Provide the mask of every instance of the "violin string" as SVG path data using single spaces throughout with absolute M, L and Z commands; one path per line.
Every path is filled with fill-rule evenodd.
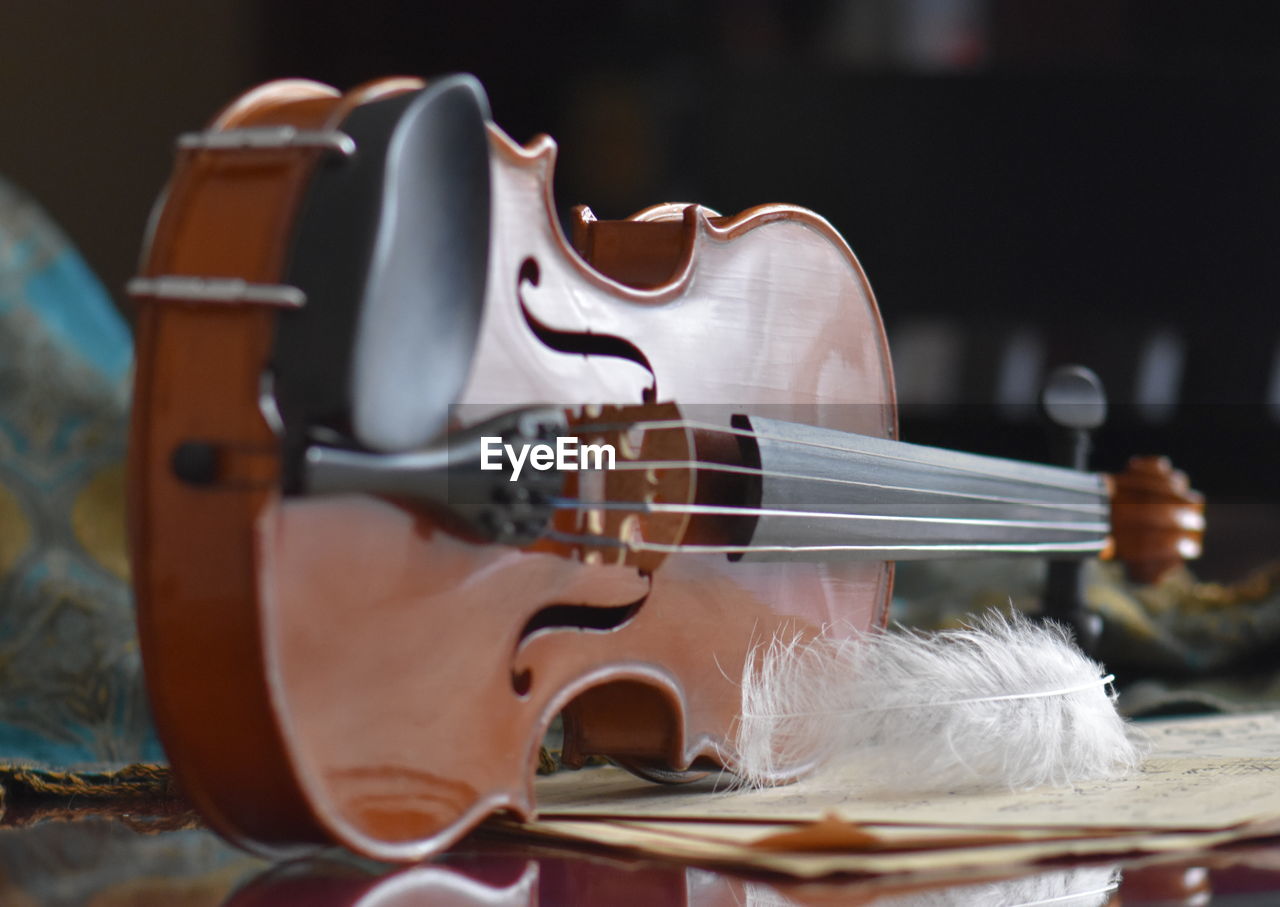
M 809 440 L 763 434 L 752 429 L 743 429 L 683 418 L 668 420 L 643 420 L 627 423 L 598 423 L 573 426 L 578 433 L 629 430 L 651 431 L 689 428 L 736 436 L 858 455 L 866 458 L 929 466 L 938 470 L 965 473 L 1002 481 L 1088 494 L 1096 489 L 1090 487 L 1090 473 L 1079 473 L 1080 481 L 1067 482 L 1066 477 L 1074 477 L 1072 470 L 1046 466 L 1038 467 L 1045 470 L 1057 470 L 1063 477 L 1062 481 L 1039 480 L 1021 476 L 1002 475 L 985 470 L 950 464 L 932 464 L 907 456 L 867 451 Z
M 597 502 L 568 498 L 555 498 L 552 502 L 555 509 L 594 510 L 620 510 L 644 513 L 678 513 L 741 516 L 769 516 L 881 522 L 896 522 L 1037 529 L 1076 532 L 1109 532 L 1109 524 L 1098 522 L 1073 522 L 913 516 L 890 514 L 883 515 L 824 511 L 804 511 L 725 505 L 681 504 L 654 502 L 608 501 Z
M 791 546 L 777 545 L 715 545 L 658 543 L 641 540 L 627 542 L 611 537 L 551 530 L 544 534 L 548 539 L 566 544 L 610 548 L 626 548 L 630 550 L 669 554 L 675 553 L 742 554 L 761 552 L 788 553 L 802 554 L 812 552 L 936 552 L 957 553 L 1089 553 L 1103 550 L 1106 546 L 1106 540 L 1079 542 L 1043 543 L 998 543 L 899 545 L 869 544 L 810 545 Z
M 1108 527 L 1105 523 L 991 520 L 964 518 L 913 517 L 781 510 L 730 506 L 612 501 L 593 502 L 559 497 L 552 504 L 558 509 L 661 512 L 902 521 L 1099 533 L 1105 537 L 1081 542 L 1014 542 L 902 544 L 720 545 L 665 544 L 638 539 L 626 541 L 602 536 L 551 531 L 548 536 L 564 543 L 664 553 L 714 553 L 718 554 L 835 552 L 1044 553 L 1097 552 L 1106 548 Z M 950 464 L 930 464 L 918 459 L 801 439 L 774 436 L 752 430 L 681 418 L 669 420 L 648 420 L 626 423 L 598 423 L 575 426 L 577 432 L 694 429 L 858 455 L 865 459 L 897 461 L 1004 481 L 1102 498 L 1105 492 L 1082 473 L 1080 482 L 1054 482 Z M 610 469 L 655 469 L 688 468 L 809 481 L 820 481 L 893 491 L 945 496 L 1044 509 L 1065 510 L 1100 516 L 1107 514 L 1106 506 L 1045 501 L 918 487 L 889 485 L 850 479 L 776 472 L 755 467 L 692 460 L 674 461 L 624 461 Z
M 1042 509 L 1063 510 L 1104 517 L 1109 511 L 1106 507 L 1096 504 L 1076 504 L 992 495 L 970 492 L 948 491 L 923 487 L 904 486 L 833 477 L 790 473 L 753 467 L 694 460 L 644 460 L 618 462 L 607 471 L 618 471 L 658 469 L 692 469 L 804 481 L 809 481 L 869 488 L 887 491 L 950 497 Z
M 691 553 L 742 554 L 762 552 L 791 553 L 855 551 L 878 552 L 945 552 L 958 554 L 967 553 L 1085 553 L 1101 551 L 1106 548 L 1106 541 L 1047 543 L 994 543 L 907 545 L 860 544 L 790 546 L 786 545 L 697 545 L 656 543 L 641 540 L 625 544 L 628 549 L 658 553 Z
M 584 545 L 592 547 L 615 548 L 621 548 L 628 547 L 619 539 L 611 537 L 578 533 L 571 533 L 560 530 L 550 529 L 543 532 L 543 537 L 549 540 L 573 546 Z

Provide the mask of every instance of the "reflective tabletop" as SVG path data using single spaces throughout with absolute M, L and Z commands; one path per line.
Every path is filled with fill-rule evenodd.
M 478 905 L 777 905 L 869 904 L 895 907 L 960 904 L 1007 905 L 1255 905 L 1280 903 L 1280 840 L 1169 858 L 1136 857 L 1120 862 L 1015 866 L 983 875 L 851 877 L 805 880 L 743 874 L 726 868 L 665 863 L 601 849 L 572 850 L 527 844 L 489 835 L 474 836 L 441 858 L 410 866 L 377 865 L 333 850 L 275 865 L 240 852 L 203 828 L 166 828 L 163 823 L 71 818 L 0 830 L 0 903 L 7 905 L 234 905 L 240 907 L 293 904 L 320 907 L 425 904 Z

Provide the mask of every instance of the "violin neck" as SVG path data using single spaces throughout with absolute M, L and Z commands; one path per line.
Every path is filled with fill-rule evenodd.
M 1103 476 L 1061 468 L 964 453 L 768 419 L 751 418 L 751 436 L 760 462 L 759 511 L 743 560 L 839 558 L 897 560 L 1014 554 L 1090 557 L 1107 550 L 1111 531 L 1109 486 Z

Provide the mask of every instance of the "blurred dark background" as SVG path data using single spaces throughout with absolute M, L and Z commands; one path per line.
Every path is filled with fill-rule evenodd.
M 172 136 L 198 126 L 233 95 L 268 77 L 306 76 L 344 87 L 387 73 L 474 72 L 489 90 L 495 120 L 518 141 L 546 131 L 561 143 L 556 191 L 563 210 L 581 201 L 607 219 L 662 201 L 698 201 L 727 214 L 767 200 L 800 203 L 828 217 L 856 250 L 876 289 L 894 348 L 906 439 L 1026 458 L 1046 458 L 1047 444 L 1032 407 L 1041 378 L 1052 365 L 1080 361 L 1101 373 L 1114 404 L 1112 422 L 1097 438 L 1096 466 L 1115 470 L 1131 452 L 1167 452 L 1210 496 L 1211 542 L 1204 570 L 1227 577 L 1280 552 L 1280 486 L 1271 475 L 1280 451 L 1280 316 L 1276 246 L 1280 231 L 1280 29 L 1274 3 L 1111 0 L 641 0 L 538 2 L 143 0 L 105 4 L 51 0 L 9 7 L 0 19 L 0 172 L 46 204 L 117 297 L 132 270 L 148 207 L 168 173 Z

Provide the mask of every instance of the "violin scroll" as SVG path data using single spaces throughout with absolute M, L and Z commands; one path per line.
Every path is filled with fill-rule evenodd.
M 1125 564 L 1132 579 L 1145 583 L 1155 582 L 1169 570 L 1186 560 L 1198 557 L 1201 552 L 1205 525 L 1203 496 L 1191 488 L 1186 474 L 1173 468 L 1169 460 L 1161 456 L 1131 457 L 1125 471 L 1108 477 L 1112 492 L 1112 556 Z

